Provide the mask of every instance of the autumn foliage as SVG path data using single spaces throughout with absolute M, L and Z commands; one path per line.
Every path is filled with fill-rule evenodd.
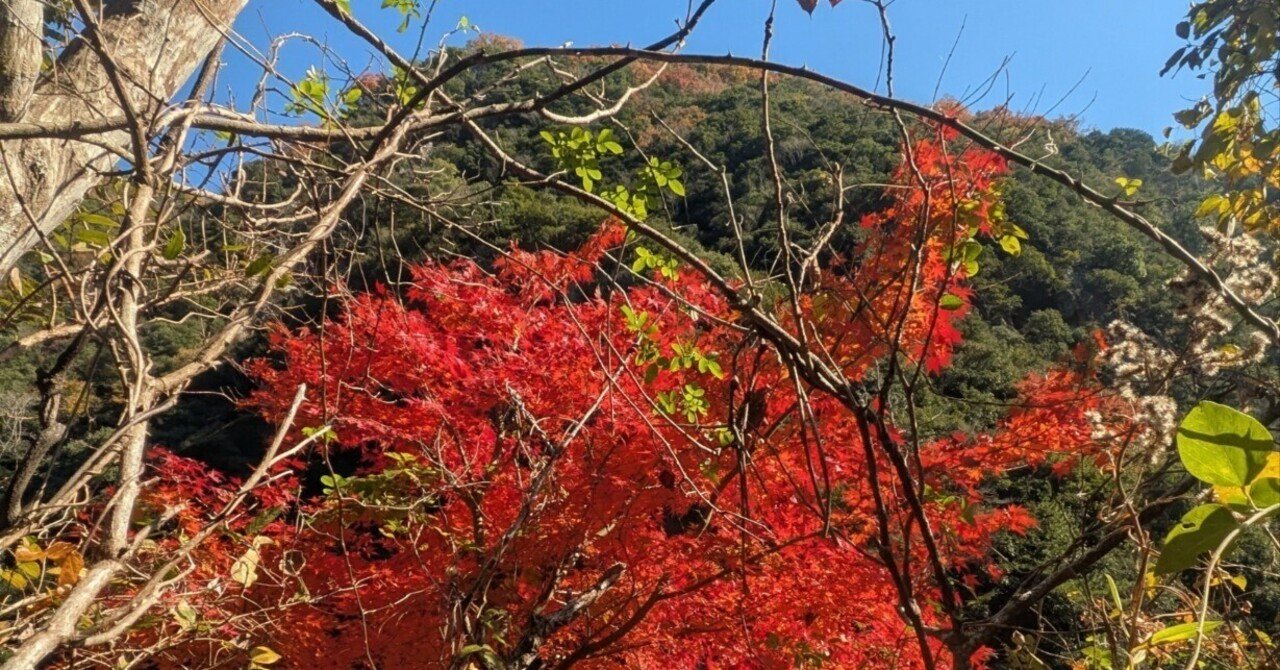
M 249 366 L 260 386 L 246 404 L 273 422 L 283 422 L 299 384 L 308 387 L 290 439 L 313 438 L 250 496 L 247 513 L 202 548 L 186 589 L 168 604 L 182 616 L 156 626 L 211 630 L 239 646 L 187 641 L 161 654 L 177 666 L 192 658 L 242 663 L 241 649 L 264 648 L 298 668 L 507 666 L 512 667 L 665 668 L 920 667 L 923 651 L 901 613 L 909 605 L 878 552 L 893 552 L 928 628 L 945 628 L 944 602 L 885 445 L 919 445 L 910 458 L 919 497 L 961 600 L 998 575 L 987 554 L 995 533 L 1024 533 L 1036 523 L 1021 507 L 984 500 L 981 483 L 1013 468 L 1050 463 L 1062 471 L 1092 449 L 1087 413 L 1099 406 L 1087 376 L 1064 368 L 1026 379 L 1015 409 L 991 431 L 915 441 L 909 426 L 873 420 L 800 380 L 777 350 L 745 326 L 728 297 L 688 268 L 631 273 L 636 242 L 612 219 L 582 249 L 570 254 L 514 250 L 493 267 L 465 261 L 421 265 L 403 292 L 381 289 L 353 297 L 324 328 L 274 331 L 271 356 Z M 804 294 L 770 307 L 788 330 L 855 384 L 873 384 L 892 362 L 905 375 L 940 373 L 961 341 L 957 324 L 974 298 L 964 278 L 975 269 L 965 251 L 977 238 L 1010 236 L 996 196 L 1004 162 L 986 151 L 950 148 L 953 138 L 943 135 L 913 145 L 885 208 L 859 222 L 862 241 L 812 274 Z M 178 520 L 193 534 L 236 488 L 195 461 L 162 452 L 154 466 L 164 474 L 148 499 L 156 511 L 185 503 Z M 927 652 L 947 660 L 944 645 L 932 638 Z

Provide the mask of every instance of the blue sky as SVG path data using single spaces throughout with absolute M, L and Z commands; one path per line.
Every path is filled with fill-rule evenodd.
M 1172 28 L 1185 11 L 1185 3 L 1166 0 L 896 0 L 889 12 L 898 40 L 897 95 L 924 103 L 932 100 L 941 75 L 940 95 L 962 96 L 979 89 L 999 71 L 994 84 L 976 107 L 987 107 L 1009 99 L 1014 108 L 1043 112 L 1060 101 L 1054 115 L 1079 115 L 1084 125 L 1098 128 L 1135 127 L 1155 134 L 1170 123 L 1170 114 L 1205 93 L 1206 83 L 1186 74 L 1174 78 L 1157 75 L 1167 56 L 1179 45 Z M 483 31 L 517 37 L 529 45 L 647 43 L 672 31 L 676 19 L 684 16 L 689 0 L 439 0 L 434 20 L 425 33 L 431 46 L 464 15 Z M 876 84 L 882 44 L 876 14 L 868 4 L 849 0 L 834 9 L 823 3 L 811 18 L 798 8 L 794 0 L 781 0 L 773 56 L 776 60 L 810 67 L 869 88 Z M 252 0 L 236 28 L 259 48 L 274 37 L 294 32 L 313 35 L 357 69 L 386 69 L 375 54 L 307 0 Z M 770 0 L 719 0 L 687 47 L 690 52 L 757 54 Z M 420 36 L 421 22 L 397 34 L 398 13 L 381 7 L 382 0 L 350 0 L 355 14 L 404 52 L 412 52 Z M 246 102 L 258 73 L 243 58 L 233 54 L 219 84 L 223 99 L 229 93 Z M 288 76 L 298 76 L 310 66 L 324 64 L 319 48 L 294 40 L 281 53 L 280 68 Z M 943 65 L 959 35 L 959 41 L 944 75 Z

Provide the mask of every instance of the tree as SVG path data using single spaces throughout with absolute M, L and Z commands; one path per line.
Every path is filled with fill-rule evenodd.
M 1013 412 L 992 434 L 921 441 L 880 411 L 858 414 L 833 397 L 811 397 L 803 382 L 763 341 L 734 327 L 738 315 L 706 281 L 640 245 L 613 219 L 577 253 L 511 251 L 492 274 L 467 260 L 419 267 L 404 298 L 382 290 L 351 298 L 340 317 L 314 330 L 275 332 L 272 357 L 250 364 L 263 385 L 247 402 L 276 423 L 292 422 L 295 440 L 323 434 L 309 453 L 296 451 L 273 467 L 274 484 L 255 490 L 259 510 L 236 525 L 262 576 L 237 571 L 245 557 L 223 541 L 198 551 L 195 570 L 166 605 L 194 613 L 135 632 L 145 645 L 186 629 L 235 630 L 242 649 L 265 648 L 306 667 L 431 665 L 521 668 L 567 666 L 785 667 L 791 665 L 931 667 L 957 652 L 983 659 L 982 637 L 941 639 L 926 631 L 962 622 L 959 591 L 994 577 L 985 549 L 996 531 L 1023 532 L 1034 523 L 1018 505 L 989 504 L 980 488 L 987 477 L 1014 465 L 1051 463 L 1063 473 L 1095 448 L 1087 415 L 1106 406 L 1088 379 L 1065 369 L 1027 380 L 1021 391 L 1034 409 Z M 976 149 L 948 156 L 940 143 L 922 142 L 912 148 L 920 171 L 939 194 L 930 208 L 917 188 L 862 224 L 869 236 L 843 265 L 826 268 L 795 316 L 786 302 L 776 306 L 781 323 L 802 318 L 843 376 L 867 380 L 888 358 L 903 355 L 915 372 L 945 368 L 958 339 L 953 324 L 968 308 L 964 264 L 945 260 L 957 234 L 988 228 L 989 188 L 1003 172 L 1003 161 Z M 160 473 L 181 472 L 147 498 L 159 510 L 194 496 L 201 503 L 179 517 L 190 534 L 206 527 L 233 487 L 210 486 L 201 466 L 166 454 L 154 465 Z M 891 442 L 912 447 L 917 496 L 896 492 Z M 242 597 L 199 596 L 199 584 L 228 575 L 246 587 Z M 209 655 L 204 643 L 187 643 L 161 656 L 182 666 Z M 275 601 L 281 609 L 265 630 L 245 612 Z M 911 243 L 923 237 L 928 250 L 917 274 Z M 156 560 L 165 561 L 177 542 L 156 546 Z M 903 628 L 896 611 L 905 611 L 916 632 Z M 956 219 L 960 203 L 970 203 L 968 218 Z
M 46 48 L 43 40 L 45 4 L 39 0 L 14 0 L 5 4 L 0 22 L 0 119 L 11 124 L 2 155 L 5 177 L 0 186 L 0 271 L 8 272 L 20 257 L 66 220 L 89 192 L 123 156 L 146 155 L 152 128 L 176 121 L 163 118 L 166 104 L 226 35 L 247 0 L 211 3 L 192 1 L 138 3 L 125 0 L 102 1 L 93 9 L 83 1 L 74 2 L 85 30 L 57 53 L 52 72 L 36 85 Z

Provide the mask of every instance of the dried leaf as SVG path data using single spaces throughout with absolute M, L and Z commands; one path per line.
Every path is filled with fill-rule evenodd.
M 65 555 L 59 564 L 58 584 L 61 586 L 72 586 L 78 583 L 85 566 L 83 558 L 79 552 L 74 550 Z
M 67 542 L 59 541 L 51 543 L 45 551 L 45 555 L 50 559 L 56 561 L 60 561 L 69 554 L 75 551 L 75 545 Z

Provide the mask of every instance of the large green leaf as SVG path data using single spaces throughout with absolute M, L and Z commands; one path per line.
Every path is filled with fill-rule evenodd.
M 1229 533 L 1237 527 L 1236 519 L 1227 508 L 1218 504 L 1205 504 L 1190 510 L 1169 533 L 1156 565 L 1155 572 L 1159 575 L 1175 573 L 1194 566 L 1201 554 L 1216 548 Z
M 1263 470 L 1274 445 L 1271 436 L 1262 424 L 1248 415 L 1223 405 L 1206 401 L 1200 403 L 1188 413 L 1177 431 L 1177 446 L 1180 457 L 1188 472 L 1202 481 L 1212 485 L 1241 487 L 1248 486 Z

